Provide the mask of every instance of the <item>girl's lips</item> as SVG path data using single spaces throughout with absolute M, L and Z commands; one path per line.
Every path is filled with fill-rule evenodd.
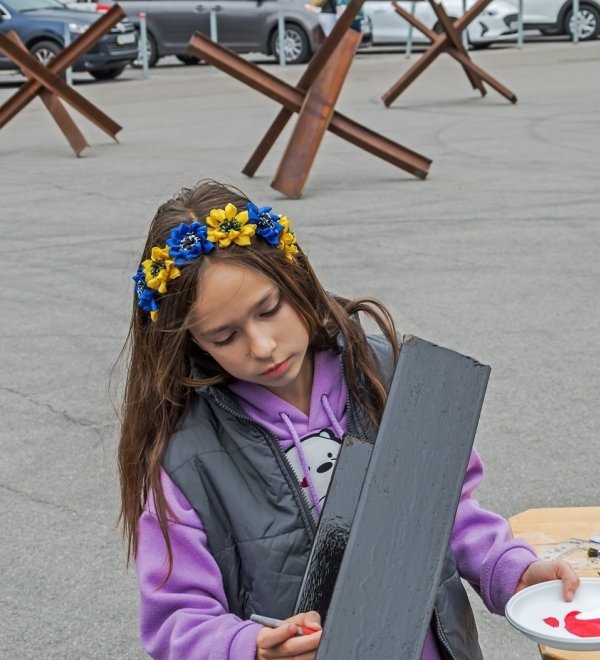
M 285 372 L 288 367 L 289 363 L 289 358 L 281 362 L 276 364 L 263 373 L 262 375 L 268 377 L 276 377 L 281 375 Z

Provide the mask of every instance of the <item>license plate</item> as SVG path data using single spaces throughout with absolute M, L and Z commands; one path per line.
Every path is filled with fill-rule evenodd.
M 136 40 L 135 33 L 129 33 L 127 34 L 123 34 L 117 35 L 116 39 L 116 43 L 119 45 L 123 45 L 128 44 L 135 43 Z

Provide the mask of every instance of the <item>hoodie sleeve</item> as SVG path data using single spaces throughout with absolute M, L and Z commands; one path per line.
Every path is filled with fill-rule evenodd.
M 515 592 L 519 579 L 530 564 L 538 559 L 532 548 L 523 540 L 513 538 L 508 521 L 496 514 L 481 508 L 478 502 L 473 496 L 473 492 L 483 479 L 483 463 L 474 449 L 470 458 L 453 529 L 450 543 L 456 559 L 459 574 L 472 585 L 482 598 L 483 602 L 490 611 L 497 614 L 503 614 L 506 603 Z
M 177 519 L 167 521 L 173 554 L 173 567 L 171 575 L 165 582 L 168 567 L 166 546 L 157 520 L 151 492 L 139 522 L 136 565 L 140 594 L 140 633 L 143 646 L 152 658 L 170 660 L 189 658 L 196 660 L 255 660 L 256 640 L 260 626 L 240 619 L 227 611 L 227 603 L 219 568 L 208 549 L 206 535 L 196 513 L 163 470 L 161 480 L 166 500 Z

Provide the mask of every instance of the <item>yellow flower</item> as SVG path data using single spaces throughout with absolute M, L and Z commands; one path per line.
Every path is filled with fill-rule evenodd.
M 297 253 L 298 249 L 296 244 L 297 240 L 294 233 L 290 230 L 291 224 L 289 220 L 286 216 L 281 216 L 278 221 L 284 228 L 280 235 L 280 241 L 279 239 L 278 249 L 283 250 L 286 258 L 291 261 L 293 261 L 293 255 Z
M 173 260 L 169 258 L 169 246 L 164 246 L 166 248 L 152 247 L 151 258 L 143 261 L 142 264 L 145 276 L 145 281 L 147 286 L 152 289 L 158 290 L 159 293 L 164 294 L 167 290 L 167 282 L 180 276 L 180 270 L 174 264 Z
M 255 233 L 256 229 L 256 225 L 248 222 L 248 211 L 242 211 L 238 212 L 236 207 L 229 202 L 224 209 L 214 209 L 210 211 L 210 215 L 205 219 L 208 226 L 207 236 L 209 241 L 214 243 L 218 243 L 218 247 L 222 248 L 227 247 L 232 243 L 242 246 L 250 245 L 250 239 Z

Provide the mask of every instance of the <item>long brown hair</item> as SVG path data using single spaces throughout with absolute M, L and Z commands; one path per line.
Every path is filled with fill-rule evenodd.
M 228 382 L 228 374 L 193 342 L 189 330 L 189 316 L 204 268 L 215 259 L 226 260 L 258 270 L 275 282 L 283 295 L 294 307 L 307 326 L 312 350 L 337 349 L 338 336 L 343 336 L 343 350 L 349 395 L 368 419 L 378 426 L 386 400 L 386 390 L 366 342 L 364 332 L 355 317 L 361 311 L 374 320 L 391 344 L 395 356 L 399 352 L 393 320 L 384 306 L 372 297 L 350 300 L 331 295 L 325 291 L 300 247 L 293 261 L 286 260 L 284 252 L 255 237 L 250 247 L 232 245 L 226 249 L 217 249 L 183 266 L 179 277 L 169 282 L 168 292 L 160 297 L 160 306 L 156 321 L 140 308 L 134 295 L 131 325 L 121 357 L 126 361 L 126 378 L 121 415 L 121 431 L 118 453 L 121 494 L 120 519 L 128 545 L 127 562 L 136 557 L 138 521 L 150 489 L 153 493 L 157 516 L 167 547 L 170 573 L 172 556 L 167 527 L 168 510 L 160 480 L 161 459 L 169 439 L 183 416 L 196 386 Z M 149 258 L 153 246 L 164 246 L 171 230 L 183 222 L 204 221 L 213 208 L 224 208 L 229 201 L 241 210 L 250 200 L 238 189 L 205 179 L 190 189 L 184 189 L 159 208 L 152 221 L 141 259 Z M 193 379 L 192 372 L 194 366 L 208 376 L 202 380 Z

